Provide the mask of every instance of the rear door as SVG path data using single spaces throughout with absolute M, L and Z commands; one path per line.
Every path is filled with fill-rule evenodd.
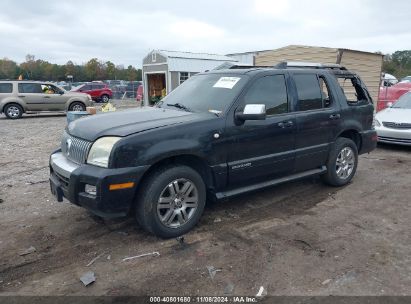
M 45 104 L 44 94 L 40 83 L 26 82 L 21 82 L 19 83 L 18 84 L 18 97 L 24 101 L 26 103 L 28 112 L 29 111 L 42 111 Z
M 247 104 L 265 104 L 267 116 L 265 120 L 253 121 L 249 120 L 239 125 L 235 123 L 234 113 L 227 118 L 226 134 L 229 140 L 228 164 L 229 184 L 234 185 L 244 183 L 249 184 L 265 178 L 287 175 L 293 172 L 295 155 L 294 151 L 296 125 L 295 114 L 289 111 L 289 96 L 286 83 L 287 74 L 269 74 L 255 79 L 252 83 L 241 97 L 236 108 L 241 109 Z
M 297 129 L 295 144 L 296 144 L 296 157 L 295 164 L 296 172 L 299 172 L 320 167 L 325 164 L 329 153 L 330 146 L 337 134 L 339 124 L 341 123 L 340 108 L 339 104 L 336 99 L 336 95 L 331 89 L 330 82 L 325 75 L 318 73 L 298 73 L 296 72 L 292 74 L 297 94 L 295 108 L 296 113 Z

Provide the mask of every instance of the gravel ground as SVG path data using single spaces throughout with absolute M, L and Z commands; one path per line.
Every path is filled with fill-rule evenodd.
M 411 232 L 410 228 L 411 208 L 411 189 L 410 185 L 411 147 L 380 146 L 373 153 L 361 156 L 357 174 L 352 183 L 342 188 L 333 188 L 323 185 L 317 177 L 281 185 L 226 201 L 208 205 L 198 226 L 185 236 L 184 242 L 159 239 L 142 231 L 132 219 L 112 220 L 101 220 L 90 215 L 86 210 L 67 203 L 57 203 L 50 193 L 48 182 L 48 159 L 50 152 L 57 147 L 66 121 L 64 114 L 31 115 L 15 121 L 0 118 L 0 295 L 255 295 L 262 285 L 272 295 L 411 295 Z M 95 283 L 86 287 L 78 279 L 88 271 L 94 271 L 96 278 Z M 123 258 L 151 252 L 160 253 L 123 262 Z M 213 279 L 209 275 L 208 265 L 218 269 Z

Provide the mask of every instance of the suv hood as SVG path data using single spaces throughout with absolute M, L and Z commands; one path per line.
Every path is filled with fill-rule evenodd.
M 149 107 L 134 109 L 110 113 L 98 114 L 83 118 L 77 119 L 68 125 L 68 133 L 74 136 L 90 141 L 94 141 L 98 138 L 104 136 L 119 136 L 121 137 L 140 132 L 152 129 L 178 124 L 196 119 L 200 114 L 169 109 Z

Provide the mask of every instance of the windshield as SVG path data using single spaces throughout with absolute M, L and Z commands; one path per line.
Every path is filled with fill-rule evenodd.
M 195 75 L 191 77 L 174 90 L 167 96 L 163 98 L 159 104 L 160 107 L 171 107 L 196 112 L 210 112 L 218 115 L 227 111 L 227 110 L 234 100 L 238 95 L 248 79 L 248 76 L 235 74 L 203 74 L 201 75 Z
M 411 93 L 407 93 L 403 95 L 398 99 L 398 101 L 391 107 L 394 108 L 411 109 Z

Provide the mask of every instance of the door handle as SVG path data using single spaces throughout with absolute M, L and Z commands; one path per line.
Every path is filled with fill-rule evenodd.
M 331 114 L 329 117 L 330 119 L 335 120 L 340 118 L 342 116 L 339 114 Z
M 282 128 L 286 128 L 294 126 L 293 125 L 293 121 L 285 121 L 278 123 L 278 126 Z
M 19 97 L 23 98 L 27 96 L 22 95 L 18 95 L 18 97 Z
M 50 98 L 50 96 L 44 96 L 44 98 Z

